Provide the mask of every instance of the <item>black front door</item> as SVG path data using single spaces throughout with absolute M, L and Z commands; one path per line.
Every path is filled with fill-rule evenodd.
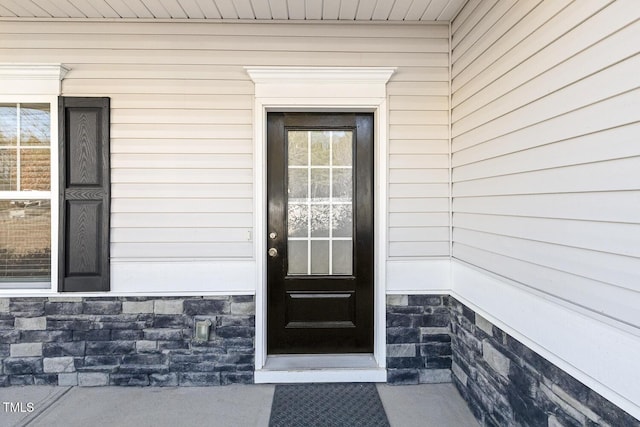
M 373 249 L 373 115 L 368 113 L 268 113 L 268 225 L 267 234 L 268 306 L 267 345 L 269 354 L 373 353 L 373 308 L 374 304 Z

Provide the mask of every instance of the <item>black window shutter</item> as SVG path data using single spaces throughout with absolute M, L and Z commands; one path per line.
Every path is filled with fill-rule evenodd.
M 108 291 L 110 287 L 109 249 L 110 191 L 110 152 L 109 148 L 110 134 L 110 98 L 59 97 L 59 135 L 60 145 L 59 174 L 60 178 L 59 277 L 59 291 L 72 292 Z

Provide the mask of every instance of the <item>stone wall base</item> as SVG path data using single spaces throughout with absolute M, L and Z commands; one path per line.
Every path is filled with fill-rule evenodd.
M 129 386 L 205 386 L 253 382 L 254 363 L 255 305 L 253 296 L 225 296 L 221 297 L 191 297 L 173 298 L 134 297 L 84 298 L 75 297 L 29 298 L 0 298 L 0 386 L 19 385 L 104 386 L 108 385 Z M 195 321 L 209 319 L 212 324 L 208 341 L 199 342 L 194 339 Z
M 589 426 L 640 427 L 639 421 L 509 335 L 455 299 L 450 297 L 453 360 L 452 367 L 454 383 L 482 426 L 541 426 L 548 427 L 571 426 Z
M 451 357 L 450 314 L 448 306 L 448 295 L 388 295 L 387 300 L 387 328 L 386 332 L 387 340 L 387 381 L 391 384 L 410 384 L 451 382 Z

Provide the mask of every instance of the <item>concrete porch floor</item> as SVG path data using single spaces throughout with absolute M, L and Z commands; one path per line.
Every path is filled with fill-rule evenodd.
M 231 385 L 222 387 L 125 388 L 121 387 L 104 387 L 92 388 L 39 386 L 11 387 L 0 389 L 0 426 L 45 426 L 49 427 L 102 426 L 178 426 L 182 427 L 207 425 L 214 426 L 267 426 L 275 385 Z M 452 384 L 430 384 L 410 386 L 393 386 L 378 384 L 379 394 L 392 427 L 422 426 L 473 427 L 479 426 L 466 404 Z M 12 412 L 10 402 L 18 412 Z

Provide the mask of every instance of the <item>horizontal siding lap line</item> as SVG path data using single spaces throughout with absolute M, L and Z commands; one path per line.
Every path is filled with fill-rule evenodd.
M 64 34 L 74 37 L 84 34 L 94 34 L 106 36 L 116 34 L 131 36 L 148 35 L 170 35 L 233 36 L 240 33 L 250 37 L 276 36 L 291 37 L 297 37 L 302 34 L 306 37 L 328 36 L 337 37 L 370 37 L 374 30 L 378 36 L 386 38 L 448 38 L 448 26 L 444 24 L 431 25 L 423 22 L 419 24 L 407 23 L 388 23 L 384 22 L 360 23 L 353 21 L 346 21 L 342 23 L 322 23 L 312 26 L 290 22 L 281 24 L 271 23 L 263 24 L 234 22 L 233 25 L 213 25 L 209 22 L 190 22 L 186 23 L 174 22 L 169 27 L 165 23 L 143 22 L 130 23 L 124 22 L 48 22 L 45 30 L 40 21 L 34 22 L 17 22 L 5 21 L 0 28 L 0 34 Z M 162 31 L 156 30 L 162 27 Z
M 593 282 L 597 282 L 603 285 L 610 286 L 626 291 L 637 292 L 639 290 L 612 283 L 606 282 L 589 277 L 546 265 L 519 258 L 502 253 L 489 250 L 486 248 L 481 248 L 465 242 L 456 241 L 454 244 L 468 247 L 481 252 L 485 252 L 491 254 L 528 264 L 532 266 L 539 267 L 560 273 L 581 278 Z M 518 282 L 524 285 L 536 289 L 538 289 L 528 284 L 522 282 Z M 593 308 L 585 306 L 582 307 L 591 309 Z M 556 297 L 558 295 L 548 294 L 552 296 Z M 574 303 L 576 301 L 568 301 Z M 504 276 L 510 279 L 510 277 Z
M 632 45 L 624 44 L 624 40 L 637 37 L 640 26 L 630 24 L 618 31 L 599 41 L 572 56 L 560 61 L 555 65 L 546 70 L 536 73 L 521 74 L 517 74 L 513 70 L 481 89 L 476 93 L 460 101 L 457 96 L 453 95 L 454 115 L 454 121 L 459 121 L 480 110 L 494 103 L 498 105 L 501 100 L 510 99 L 514 106 L 510 111 L 561 90 L 625 61 L 636 55 Z M 532 88 L 528 93 L 524 91 L 534 83 L 538 83 L 538 87 Z M 508 81 L 500 82 L 507 77 Z M 579 75 L 578 80 L 573 76 Z M 466 112 L 460 114 L 461 109 Z
M 454 39 L 452 37 L 452 47 L 455 49 L 459 47 L 462 42 L 474 36 L 477 27 L 481 25 L 491 18 L 487 17 L 496 6 L 499 8 L 501 4 L 503 5 L 514 1 L 512 0 L 483 0 L 474 11 L 473 16 L 474 20 L 467 20 L 458 27 L 456 28 L 455 33 L 459 36 Z
M 40 58 L 42 62 L 52 62 L 59 61 L 62 56 L 65 62 L 78 62 L 76 58 L 81 58 L 84 63 L 100 64 L 106 62 L 117 62 L 139 64 L 172 64 L 177 61 L 186 65 L 200 65 L 204 66 L 221 64 L 243 66 L 250 62 L 256 66 L 268 66 L 278 62 L 282 66 L 325 66 L 333 60 L 334 66 L 352 66 L 354 54 L 362 57 L 361 65 L 374 66 L 387 66 L 391 65 L 400 67 L 409 65 L 418 66 L 437 66 L 446 67 L 448 62 L 448 55 L 444 53 L 429 53 L 417 55 L 389 52 L 373 52 L 365 53 L 357 51 L 347 52 L 323 51 L 304 56 L 304 51 L 297 52 L 285 51 L 276 52 L 245 51 L 238 54 L 234 51 L 224 52 L 226 55 L 216 55 L 214 51 L 197 51 L 169 50 L 149 51 L 138 49 L 104 50 L 82 49 L 61 50 L 32 48 L 26 49 L 14 49 L 0 48 L 0 58 L 9 57 L 17 62 L 29 60 L 35 57 Z
M 621 300 L 626 302 L 624 298 L 632 296 L 629 300 L 637 300 L 637 293 L 591 279 L 581 277 L 499 254 L 487 253 L 470 246 L 458 244 L 461 257 L 456 258 L 471 265 L 484 269 L 483 264 L 488 261 L 507 264 L 505 271 L 495 274 L 548 297 L 563 301 L 601 316 L 638 328 L 637 308 L 627 302 L 623 314 L 617 301 Z M 550 287 L 551 281 L 566 283 L 560 292 L 553 292 Z M 526 282 L 525 278 L 529 280 L 534 279 L 534 283 Z M 616 297 L 608 297 L 616 293 Z M 617 312 L 618 316 L 612 314 Z
M 508 109 L 502 109 L 497 106 L 486 111 L 481 106 L 464 119 L 459 119 L 453 124 L 452 132 L 456 138 L 466 135 L 495 122 L 507 121 L 511 127 L 504 127 L 515 131 L 542 121 L 550 120 L 560 115 L 582 109 L 632 91 L 640 86 L 630 87 L 628 83 L 636 76 L 640 55 L 636 53 L 623 59 L 541 96 L 523 103 L 516 107 Z M 530 117 L 535 117 L 540 121 L 533 123 L 524 121 Z M 552 104 L 545 108 L 544 104 Z M 471 125 L 465 126 L 468 121 Z M 518 115 L 522 116 L 517 120 Z
M 636 258 L 640 258 L 640 248 L 635 244 L 640 236 L 640 224 L 623 224 L 610 222 L 584 221 L 565 219 L 561 220 L 542 218 L 521 217 L 500 215 L 487 215 L 456 213 L 454 217 L 454 226 L 456 230 L 465 230 L 485 233 L 492 235 L 507 237 L 590 251 Z
M 481 52 L 473 50 L 467 52 L 471 55 L 454 58 L 452 66 L 452 78 L 455 82 L 454 89 L 454 93 L 462 89 L 469 89 L 469 86 L 473 84 L 474 78 L 486 72 L 488 68 L 500 62 L 504 59 L 508 59 L 508 54 L 519 46 L 529 37 L 531 33 L 523 33 L 529 24 L 530 25 L 529 21 L 533 20 L 534 25 L 538 25 L 531 31 L 536 32 L 543 26 L 553 19 L 565 8 L 570 4 L 572 0 L 564 0 L 555 2 L 554 5 L 558 10 L 551 10 L 553 14 L 545 13 L 538 8 L 539 3 L 532 7 L 533 3 L 522 3 L 522 6 L 529 9 L 521 20 L 507 28 L 502 27 L 502 22 L 497 22 L 501 25 L 493 27 L 491 32 L 485 33 L 485 37 L 499 30 L 499 34 L 489 48 Z M 485 68 L 475 70 L 472 75 L 468 76 L 463 84 L 457 84 L 461 77 L 471 72 L 466 70 L 472 67 L 478 67 L 477 60 L 484 55 L 491 54 L 498 52 L 491 61 L 486 63 Z M 524 59 L 520 59 L 520 63 L 512 66 L 513 68 L 530 58 L 553 42 L 552 40 Z M 516 33 L 523 32 L 521 38 L 507 36 L 512 32 Z M 499 73 L 495 73 L 494 79 L 498 79 L 510 70 Z M 502 46 L 504 43 L 518 42 L 513 45 Z M 468 95 L 465 100 L 477 93 L 477 91 Z M 483 85 L 488 85 L 493 82 L 488 82 Z M 484 86 L 480 86 L 479 91 Z
M 639 292 L 638 281 L 640 277 L 640 258 L 615 254 L 603 251 L 595 251 L 587 249 L 581 249 L 552 243 L 533 241 L 533 240 L 478 231 L 461 230 L 454 228 L 454 235 L 458 236 L 457 240 L 490 252 L 504 255 L 523 260 L 534 260 L 538 264 L 555 269 L 561 269 L 568 273 L 610 284 L 619 288 Z
M 584 144 L 586 139 L 595 139 L 599 137 L 612 139 L 611 132 L 620 132 L 625 134 L 629 133 L 633 135 L 623 135 L 622 138 L 634 138 L 634 128 L 640 125 L 640 120 L 636 122 L 627 123 L 597 130 L 549 142 L 545 142 L 540 144 L 536 141 L 532 141 L 534 145 L 526 147 L 519 147 L 512 151 L 475 160 L 470 160 L 458 162 L 457 159 L 466 150 L 461 150 L 453 154 L 453 164 L 455 168 L 473 165 L 523 154 L 538 151 L 557 149 L 556 145 L 559 144 L 573 143 L 577 145 Z M 562 165 L 567 166 L 574 165 L 577 163 L 567 163 L 569 159 L 553 159 L 550 161 L 556 161 L 558 165 Z M 601 160 L 612 160 L 627 157 L 631 157 L 636 154 L 626 155 L 626 156 L 601 158 Z M 621 147 L 634 152 L 633 146 L 627 147 Z M 613 138 L 621 138 L 617 134 Z M 621 142 L 615 139 L 616 144 Z M 584 163 L 589 163 L 589 160 Z
M 524 26 L 516 26 L 511 29 L 520 36 L 506 37 L 509 31 L 494 44 L 494 51 L 500 52 L 499 57 L 480 57 L 483 68 L 472 71 L 465 71 L 471 67 L 467 66 L 464 70 L 458 71 L 454 63 L 454 92 L 465 93 L 464 100 L 477 92 L 466 94 L 467 90 L 472 86 L 481 89 L 491 84 L 497 79 L 531 58 L 556 42 L 602 10 L 607 5 L 585 2 L 573 2 L 568 5 L 557 2 L 541 3 L 544 7 L 535 9 L 529 16 L 534 20 L 533 24 L 536 28 L 528 28 Z M 518 40 L 518 44 L 503 46 L 503 44 L 512 42 Z M 479 68 L 477 61 L 473 61 L 473 66 Z M 531 38 L 531 34 L 536 34 L 537 38 Z
M 490 21 L 491 26 L 480 34 L 468 34 L 461 38 L 458 36 L 455 37 L 456 44 L 453 48 L 452 61 L 458 63 L 464 61 L 471 63 L 477 57 L 482 55 L 495 45 L 505 33 L 518 24 L 534 9 L 540 4 L 541 0 L 537 0 L 536 4 L 529 2 L 525 3 L 521 2 L 515 2 L 503 16 L 498 19 L 494 19 Z M 469 39 L 471 43 L 469 47 L 463 51 L 457 47 Z M 507 22 L 510 27 L 505 27 L 505 22 Z
M 554 171 L 569 168 L 602 163 L 613 161 L 640 158 L 640 155 L 630 155 L 604 159 L 600 160 L 594 160 L 577 163 L 573 163 L 559 166 L 558 165 L 541 168 L 531 169 L 524 169 L 517 171 L 508 173 L 492 175 L 485 175 L 460 179 L 454 179 L 453 184 L 457 183 L 472 182 L 481 179 L 498 178 L 537 172 Z
M 640 89 L 640 85 L 638 85 L 596 100 L 593 100 L 585 104 L 566 110 L 561 111 L 554 115 L 547 116 L 541 119 L 536 118 L 537 121 L 525 123 L 516 128 L 509 128 L 501 133 L 490 136 L 491 137 L 481 136 L 473 139 L 479 141 L 471 146 L 507 135 L 515 133 L 558 118 L 587 109 L 625 95 L 629 95 Z M 481 128 L 485 128 L 490 124 L 504 118 L 510 114 L 518 112 L 528 105 L 534 105 L 530 103 L 519 109 L 499 115 L 491 120 L 476 127 L 455 135 L 454 138 L 459 139 L 467 138 L 469 134 Z
M 87 34 L 82 41 L 54 40 L 31 40 L 23 35 L 14 37 L 4 34 L 3 41 L 13 49 L 60 48 L 71 50 L 86 49 L 89 44 L 96 51 L 105 50 L 134 50 L 143 49 L 147 51 L 170 51 L 174 50 L 212 52 L 280 52 L 303 51 L 311 53 L 335 52 L 368 53 L 424 54 L 435 53 L 447 53 L 448 40 L 426 38 L 393 40 L 382 38 L 363 39 L 359 38 L 335 38 L 332 43 L 320 42 L 314 37 L 283 37 L 279 40 L 270 40 L 274 37 L 247 37 L 247 40 L 237 40 L 238 36 L 227 37 L 229 42 L 219 40 L 226 37 L 219 37 L 181 36 L 168 39 L 149 38 L 145 36 L 137 38 L 135 47 L 131 47 L 130 40 L 115 41 L 113 36 L 107 38 L 95 38 Z
M 577 218 L 565 216 L 545 216 L 530 214 L 520 214 L 493 212 L 479 212 L 475 209 L 473 210 L 462 208 L 457 208 L 455 213 L 470 215 L 512 218 L 533 219 L 541 219 L 559 221 L 571 221 L 589 223 L 619 224 L 624 225 L 640 225 L 640 217 L 637 222 L 603 219 Z M 475 196 L 471 197 L 466 197 L 467 198 L 480 198 L 495 197 L 493 196 Z M 466 199 L 463 197 L 458 197 L 455 199 Z M 500 197 L 511 197 L 509 196 L 497 196 Z M 559 193 L 548 193 L 554 195 Z M 609 193 L 608 190 L 602 193 Z M 580 194 L 578 193 L 570 193 L 573 194 Z
M 526 237 L 521 234 L 516 235 L 503 232 L 498 232 L 490 230 L 486 228 L 459 225 L 459 220 L 457 225 L 456 220 L 454 215 L 454 229 L 459 230 L 463 230 L 495 236 L 504 237 L 526 241 L 550 245 L 572 249 L 576 249 L 593 252 L 630 258 L 636 260 L 640 260 L 640 254 L 631 254 L 620 251 L 613 252 L 609 250 L 598 249 L 594 247 L 582 246 L 573 244 L 563 243 L 560 239 L 550 240 L 537 239 L 532 237 Z M 596 221 L 581 221 L 591 223 Z M 503 215 L 494 215 L 497 216 L 505 216 Z M 604 223 L 611 224 L 608 222 L 602 222 Z M 527 217 L 519 217 L 523 219 Z M 638 224 L 631 224 L 635 226 Z
M 470 149 L 506 138 L 512 138 L 519 134 L 528 132 L 532 134 L 537 126 L 552 135 L 543 134 L 546 139 L 540 138 L 540 145 L 546 142 L 554 142 L 578 136 L 585 135 L 601 130 L 635 123 L 638 119 L 634 109 L 627 109 L 633 106 L 640 94 L 639 88 L 633 88 L 590 104 L 573 109 L 522 127 L 517 129 L 511 129 L 499 135 L 493 135 L 487 139 L 475 138 L 471 141 L 460 141 L 465 135 L 454 137 L 453 148 L 455 153 Z M 572 128 L 553 126 L 552 130 L 547 128 L 558 122 L 568 122 L 576 116 L 580 116 L 593 117 L 591 121 L 583 122 L 582 127 Z M 601 110 L 609 111 L 616 110 L 618 114 L 605 116 L 599 114 Z M 536 132 L 539 136 L 541 131 Z M 578 134 L 574 132 L 582 132 Z

